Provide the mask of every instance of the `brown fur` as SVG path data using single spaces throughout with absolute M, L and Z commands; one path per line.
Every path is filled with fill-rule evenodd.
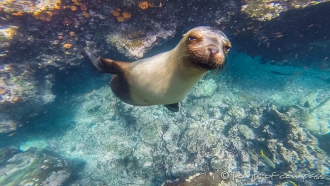
M 180 102 L 189 92 L 194 85 L 205 75 L 208 70 L 221 69 L 224 63 L 225 57 L 231 45 L 228 39 L 222 32 L 209 27 L 197 27 L 186 33 L 176 47 L 170 51 L 159 54 L 152 57 L 139 60 L 132 63 L 121 62 L 110 59 L 104 59 L 85 49 L 83 52 L 101 72 L 106 72 L 114 74 L 111 81 L 111 89 L 118 98 L 129 104 L 140 106 L 145 106 L 165 104 L 174 104 Z

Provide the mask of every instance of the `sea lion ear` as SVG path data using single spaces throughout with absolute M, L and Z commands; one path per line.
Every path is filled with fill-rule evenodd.
M 187 34 L 183 34 L 182 37 L 183 37 Z

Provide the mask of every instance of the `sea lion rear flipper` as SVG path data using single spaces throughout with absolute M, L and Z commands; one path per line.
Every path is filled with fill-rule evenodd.
M 179 103 L 176 103 L 172 104 L 168 104 L 164 105 L 166 108 L 173 112 L 178 112 L 180 109 Z
M 126 63 L 113 60 L 100 57 L 100 56 L 93 52 L 87 49 L 84 49 L 80 52 L 91 61 L 94 67 L 96 67 L 98 71 L 104 73 L 108 73 L 117 74 L 123 71 L 123 69 L 121 69 L 125 66 L 124 64 Z

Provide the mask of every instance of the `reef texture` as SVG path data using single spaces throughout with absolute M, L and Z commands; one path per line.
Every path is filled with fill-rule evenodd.
M 53 150 L 73 159 L 79 157 L 84 161 L 88 162 L 83 172 L 89 172 L 90 176 L 98 180 L 102 180 L 109 185 L 160 185 L 164 180 L 170 179 L 162 185 L 198 185 L 202 183 L 209 185 L 236 185 L 287 184 L 291 181 L 299 185 L 329 184 L 329 159 L 325 152 L 320 148 L 318 140 L 304 125 L 308 119 L 307 108 L 296 106 L 284 107 L 280 109 L 270 102 L 264 105 L 257 105 L 255 101 L 237 101 L 242 95 L 228 94 L 233 87 L 226 87 L 224 81 L 218 81 L 218 87 L 223 87 L 211 94 L 204 94 L 205 90 L 201 85 L 208 84 L 215 86 L 212 79 L 206 79 L 196 86 L 189 97 L 182 104 L 183 108 L 180 114 L 176 115 L 159 106 L 151 107 L 134 107 L 123 103 L 115 98 L 107 86 L 80 97 L 73 101 L 76 112 L 73 122 L 77 124 L 71 129 L 76 135 L 69 133 L 56 140 L 50 140 L 49 145 Z M 75 184 L 91 185 L 95 182 L 90 179 L 84 178 L 74 181 Z M 270 177 L 273 173 L 279 175 L 292 175 L 297 177 L 283 179 L 278 176 Z M 268 162 L 260 155 L 262 150 L 269 160 Z M 196 99 L 195 95 L 201 96 Z M 306 175 L 310 176 L 303 179 Z
M 326 1 L 261 1 L 257 0 L 249 1 L 187 1 L 171 2 L 163 0 L 137 1 L 83 1 L 79 0 L 65 1 L 56 0 L 46 1 L 19 0 L 15 1 L 6 0 L 0 2 L 0 111 L 10 120 L 21 125 L 25 124 L 24 120 L 38 114 L 43 106 L 54 101 L 56 97 L 52 90 L 55 78 L 69 73 L 71 69 L 80 66 L 79 52 L 84 46 L 105 56 L 122 60 L 129 60 L 119 54 L 123 54 L 132 60 L 144 57 L 148 51 L 159 46 L 165 41 L 182 34 L 180 30 L 186 31 L 195 26 L 202 25 L 209 25 L 224 31 L 229 37 L 237 50 L 246 52 L 252 56 L 261 55 L 264 63 L 287 65 L 305 66 L 305 68 L 320 68 L 324 70 L 329 70 L 328 60 L 329 50 L 325 49 L 329 42 L 323 38 L 330 38 L 328 29 L 330 22 L 326 16 L 330 6 Z M 194 96 L 199 97 L 213 94 L 213 90 L 205 88 L 205 92 Z M 318 62 L 311 63 L 305 56 L 317 58 Z M 35 112 L 31 113 L 28 108 L 32 107 Z M 163 46 L 168 50 L 174 47 Z M 1 133 L 10 130 L 0 130 Z M 180 38 L 176 38 L 177 43 Z
M 262 21 L 268 21 L 274 18 L 279 17 L 281 12 L 283 12 L 294 9 L 302 9 L 310 6 L 319 4 L 324 2 L 328 2 L 328 0 L 320 1 L 299 0 L 297 1 L 285 1 L 279 0 L 281 1 L 258 0 L 255 0 L 247 1 L 247 0 L 243 2 L 246 4 L 241 7 L 241 11 L 245 13 L 252 18 L 255 19 Z
M 33 186 L 42 185 L 46 186 L 63 185 L 66 180 L 70 177 L 71 173 L 71 169 L 68 161 L 62 159 L 54 155 L 50 152 L 45 151 L 40 151 L 32 148 L 24 152 L 20 152 L 13 148 L 2 148 L 0 151 L 0 185 L 16 185 Z
M 330 38 L 329 3 L 325 1 L 233 1 L 204 0 L 200 1 L 169 1 L 161 0 L 139 1 L 130 0 L 116 1 L 83 0 L 61 1 L 3 0 L 0 4 L 0 129 L 2 145 L 6 142 L 19 143 L 23 152 L 11 149 L 3 149 L 0 153 L 0 185 L 65 185 L 71 173 L 69 163 L 48 152 L 31 149 L 26 151 L 26 144 L 42 144 L 42 148 L 49 148 L 65 157 L 85 162 L 85 166 L 76 171 L 78 176 L 70 181 L 70 185 L 181 185 L 197 185 L 208 180 L 209 185 L 258 185 L 285 184 L 291 181 L 299 185 L 329 185 L 329 158 L 319 146 L 327 146 L 317 141 L 329 134 L 330 98 L 328 89 L 329 77 L 329 66 L 328 62 Z M 134 107 L 123 103 L 116 99 L 108 87 L 104 87 L 109 77 L 97 77 L 81 58 L 80 50 L 86 47 L 106 57 L 127 61 L 147 56 L 151 49 L 158 51 L 161 43 L 174 37 L 177 44 L 184 32 L 198 25 L 209 25 L 225 32 L 237 51 L 246 53 L 252 57 L 260 56 L 262 63 L 301 67 L 305 70 L 293 70 L 285 76 L 278 72 L 249 70 L 249 82 L 239 79 L 245 74 L 241 71 L 260 64 L 242 63 L 234 70 L 235 74 L 204 79 L 192 91 L 188 98 L 182 102 L 183 108 L 179 114 L 171 113 L 161 106 L 149 107 Z M 30 143 L 14 142 L 15 132 L 20 126 L 29 124 L 36 117 L 59 110 L 69 113 L 60 123 L 58 135 L 41 143 Z M 294 86 L 296 82 L 307 82 L 305 74 L 323 83 L 318 91 L 311 82 L 308 86 Z M 308 175 L 308 178 L 297 177 L 285 179 L 277 177 L 272 180 L 265 176 L 275 172 L 282 175 Z M 266 88 L 256 91 L 255 86 L 265 84 Z M 71 129 L 64 132 L 59 130 L 67 125 Z M 162 51 L 175 47 L 163 45 Z M 226 178 L 220 176 L 224 172 L 232 176 Z M 58 100 L 56 107 L 47 107 Z M 280 93 L 281 87 L 290 91 Z M 242 62 L 249 57 L 245 56 L 238 61 Z M 266 72 L 268 76 L 255 76 Z

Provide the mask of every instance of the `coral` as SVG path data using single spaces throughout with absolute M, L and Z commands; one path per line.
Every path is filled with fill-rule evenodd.
M 72 31 L 68 34 L 72 37 L 75 36 L 75 32 Z
M 304 0 L 290 1 L 280 1 L 274 2 L 270 1 L 258 0 L 252 0 L 250 1 L 246 1 L 244 5 L 241 6 L 241 11 L 245 13 L 250 17 L 261 21 L 269 21 L 275 18 L 280 16 L 280 13 L 291 9 L 298 9 L 319 4 L 319 2 L 317 1 Z
M 64 18 L 62 22 L 64 25 L 68 26 L 72 24 L 72 22 L 69 18 L 65 17 Z
M 78 0 L 72 0 L 72 1 L 74 4 L 79 6 L 80 4 L 81 6 L 81 2 Z
M 2 95 L 6 93 L 7 92 L 4 88 L 0 87 L 0 95 Z
M 209 130 L 201 128 L 200 123 L 196 122 L 189 125 L 182 138 L 181 142 L 187 151 L 191 153 L 196 153 L 196 152 L 207 155 L 211 155 L 211 156 L 216 154 L 218 149 L 216 136 L 212 134 Z
M 12 150 L 11 151 L 6 149 L 0 149 L 6 153 L 5 159 L 3 159 L 9 163 L 5 166 L 1 166 L 0 171 L 5 175 L 1 175 L 0 184 L 3 185 L 53 185 L 61 185 L 68 179 L 71 174 L 71 169 L 69 165 L 68 161 L 59 158 L 46 151 L 41 151 L 30 149 L 24 152 L 19 152 Z
M 36 19 L 39 19 L 45 21 L 51 21 L 53 15 L 57 14 L 60 7 L 61 1 L 59 0 L 49 0 L 51 1 L 46 0 L 42 0 L 35 4 L 33 0 L 23 0 L 12 2 L 8 0 L 4 1 L 0 1 L 0 7 L 4 7 L 4 11 L 7 13 L 10 13 L 15 16 L 20 16 L 24 14 L 25 13 L 33 15 Z
M 89 18 L 90 16 L 90 14 L 88 12 L 84 11 L 83 10 L 82 14 L 84 17 Z
M 56 14 L 58 14 L 58 12 L 56 11 L 37 11 L 33 13 L 33 16 L 37 19 L 39 19 L 45 21 L 50 21 L 52 20 L 52 16 Z
M 72 6 L 70 7 L 72 11 L 77 11 L 79 9 L 75 6 Z
M 129 57 L 134 58 L 139 58 L 143 56 L 145 52 L 147 52 L 149 49 L 158 44 L 165 39 L 169 38 L 174 36 L 175 32 L 175 30 L 164 30 L 163 28 L 159 28 L 159 30 L 156 30 L 148 32 L 143 31 L 139 30 L 128 30 L 124 32 L 118 33 L 107 33 L 107 42 L 113 46 L 116 47 L 119 52 L 124 54 Z
M 117 21 L 120 22 L 124 22 L 125 19 L 128 19 L 132 17 L 131 13 L 127 12 L 124 12 L 120 13 L 121 10 L 118 8 L 116 9 L 111 11 L 111 13 L 115 18 L 116 16 Z
M 122 14 L 123 18 L 128 19 L 132 17 L 130 13 L 126 12 L 123 12 Z
M 63 47 L 65 49 L 70 49 L 72 46 L 72 44 L 66 43 L 68 44 L 64 44 Z
M 111 14 L 116 17 L 120 16 L 120 12 L 115 10 L 113 10 L 112 9 Z
M 119 16 L 117 18 L 118 23 L 119 22 L 123 22 L 125 19 L 123 17 Z
M 204 97 L 209 97 L 215 94 L 217 87 L 217 85 L 214 79 L 204 79 L 206 80 L 201 80 L 193 89 L 192 93 L 191 94 L 195 97 L 199 98 Z
M 68 179 L 71 173 L 69 170 L 60 170 L 55 172 L 56 171 L 51 172 L 51 174 L 47 177 L 45 181 L 42 182 L 42 185 L 47 186 L 60 185 Z
M 0 133 L 6 133 L 16 130 L 18 127 L 18 122 L 12 119 L 11 118 L 9 115 L 4 114 L 0 114 Z
M 0 57 L 4 57 L 8 51 L 9 50 L 5 50 L 10 47 L 14 39 L 15 34 L 16 34 L 19 27 L 14 25 L 8 25 L 0 28 L 0 48 L 1 52 L 0 53 Z
M 240 183 L 239 179 L 227 179 L 231 177 L 231 176 L 226 177 L 227 175 L 224 176 L 223 172 L 210 172 L 206 173 L 196 173 L 190 176 L 183 180 L 178 179 L 173 181 L 169 180 L 163 183 L 162 182 L 162 186 L 200 186 L 204 185 L 211 186 L 219 186 L 234 185 L 241 186 L 244 184 Z
M 311 173 L 310 174 L 318 172 L 324 175 L 326 174 L 322 168 L 324 163 L 328 161 L 325 152 L 318 147 L 318 141 L 311 133 L 304 129 L 299 126 L 298 118 L 293 115 L 289 112 L 284 113 L 280 113 L 276 108 L 277 107 L 272 106 L 269 111 L 268 119 L 276 122 L 276 126 L 269 126 L 271 127 L 283 136 L 284 137 L 279 137 L 281 140 L 277 142 L 276 141 L 268 143 L 268 147 L 272 152 L 276 152 L 280 153 L 276 157 L 281 157 L 286 160 L 286 163 L 289 164 L 293 162 L 296 164 L 301 164 L 308 165 L 310 169 Z M 294 165 L 290 165 L 289 171 L 296 172 L 298 168 Z M 302 168 L 301 167 L 300 171 L 308 171 L 306 170 L 301 170 L 306 168 Z M 294 155 L 298 153 L 298 157 Z M 280 148 L 282 150 L 276 150 Z M 286 149 L 290 149 L 289 151 Z
M 13 13 L 12 14 L 12 15 L 17 16 L 22 16 L 23 14 L 23 12 L 15 12 Z
M 157 141 L 160 137 L 162 135 L 162 131 L 161 129 L 162 123 L 160 121 L 156 120 L 153 121 L 144 125 L 143 126 L 140 130 L 140 135 L 142 140 L 147 143 L 149 144 L 153 144 L 157 142 Z
M 238 125 L 238 132 L 242 135 L 244 139 L 248 139 L 250 140 L 255 139 L 255 135 L 254 133 L 248 126 L 244 125 Z
M 140 9 L 144 10 L 148 8 L 149 8 L 149 3 L 146 1 L 142 1 L 141 3 L 140 1 L 138 5 Z
M 225 122 L 227 122 L 232 121 L 236 123 L 240 123 L 244 118 L 246 115 L 245 110 L 241 107 L 233 105 L 234 106 L 231 106 L 226 114 L 227 115 L 223 117 L 225 118 L 223 118 Z
M 6 27 L 2 27 L 0 30 L 0 39 L 1 43 L 0 46 L 1 47 L 12 40 L 13 38 L 13 37 L 17 31 L 17 29 L 20 27 L 16 26 L 10 25 Z
M 80 4 L 80 7 L 82 11 L 87 11 L 87 6 L 83 4 Z

